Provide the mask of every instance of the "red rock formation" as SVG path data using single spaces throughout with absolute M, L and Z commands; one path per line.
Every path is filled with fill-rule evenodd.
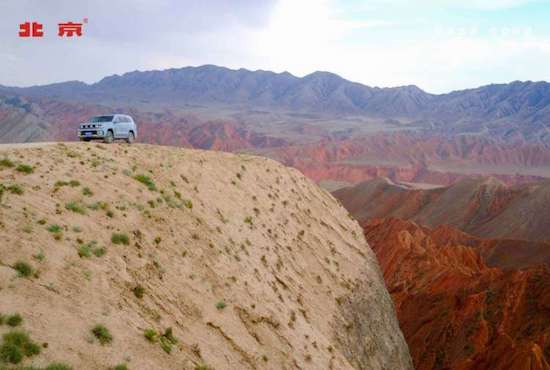
M 308 144 L 283 147 L 270 151 L 270 155 L 286 164 L 297 168 L 316 181 L 327 180 L 343 181 L 351 183 L 357 183 L 381 176 L 387 177 L 395 181 L 418 182 L 444 185 L 448 185 L 472 174 L 491 174 L 508 184 L 524 183 L 540 179 L 538 175 L 550 177 L 550 173 L 541 173 L 540 168 L 546 168 L 550 160 L 550 149 L 542 146 L 518 142 L 514 144 L 497 142 L 486 138 L 471 136 L 459 136 L 451 138 L 424 135 L 408 131 L 395 133 L 383 133 L 343 140 L 333 139 Z M 527 168 L 533 168 L 532 173 L 519 174 Z
M 443 227 L 433 230 L 420 226 L 412 222 L 395 219 L 379 219 L 364 223 L 365 236 L 378 257 L 389 290 L 393 298 L 402 330 L 406 338 L 417 370 L 440 369 L 467 370 L 487 369 L 498 370 L 550 370 L 550 268 L 546 265 L 524 265 L 522 269 L 500 266 L 498 261 L 492 261 L 492 268 L 482 256 L 484 251 L 499 244 L 499 240 L 482 240 L 449 227 Z
M 547 203 L 550 198 L 550 181 L 540 181 L 536 183 L 508 186 L 494 178 L 480 177 L 472 177 L 460 181 L 450 186 L 431 189 L 416 189 L 406 184 L 394 183 L 386 178 L 380 178 L 351 187 L 338 190 L 333 193 L 352 214 L 360 221 L 372 218 L 381 218 L 394 217 L 411 220 L 430 227 L 448 224 L 471 234 L 483 237 L 550 241 L 550 210 Z
M 198 125 L 190 130 L 187 134 L 188 139 L 192 146 L 196 148 L 226 151 L 236 151 L 244 149 L 280 146 L 285 144 L 284 140 L 272 138 L 258 134 L 250 130 L 238 126 L 234 123 L 227 121 L 215 121 Z

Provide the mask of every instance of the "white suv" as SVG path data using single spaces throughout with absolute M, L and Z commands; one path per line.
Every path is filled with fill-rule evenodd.
M 137 127 L 131 116 L 120 114 L 112 114 L 92 117 L 88 122 L 81 124 L 78 130 L 78 134 L 80 141 L 89 141 L 93 139 L 99 139 L 103 140 L 107 143 L 111 143 L 116 139 L 123 139 L 130 143 L 132 143 L 137 137 Z

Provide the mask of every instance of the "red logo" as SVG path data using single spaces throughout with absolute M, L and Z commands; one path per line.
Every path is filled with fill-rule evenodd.
M 62 37 L 64 36 L 68 37 L 72 37 L 75 35 L 79 37 L 82 36 L 82 23 L 78 23 L 68 22 L 66 23 L 59 23 L 58 26 L 58 36 Z
M 81 37 L 83 33 L 83 24 L 88 24 L 88 18 L 84 18 L 83 23 L 72 22 L 58 23 L 58 37 Z M 44 35 L 43 24 L 34 21 L 32 22 L 26 22 L 19 25 L 19 37 L 43 37 Z
M 26 22 L 19 25 L 19 36 L 22 37 L 43 37 L 44 34 L 43 29 L 43 25 L 37 22 Z

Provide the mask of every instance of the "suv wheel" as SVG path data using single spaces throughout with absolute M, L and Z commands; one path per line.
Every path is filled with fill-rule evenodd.
M 128 144 L 132 144 L 134 142 L 135 138 L 135 136 L 133 132 L 129 132 L 128 137 L 126 140 Z
M 113 132 L 110 130 L 109 130 L 106 135 L 104 139 L 104 142 L 107 143 L 112 143 L 114 140 Z

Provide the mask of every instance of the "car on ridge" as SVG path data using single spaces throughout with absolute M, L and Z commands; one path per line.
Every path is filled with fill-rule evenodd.
M 129 143 L 133 143 L 137 137 L 137 125 L 131 116 L 123 114 L 111 114 L 109 115 L 102 115 L 93 117 L 86 122 L 81 124 L 78 130 L 78 136 L 80 141 L 102 140 L 106 143 L 111 143 L 115 140 L 122 139 Z

